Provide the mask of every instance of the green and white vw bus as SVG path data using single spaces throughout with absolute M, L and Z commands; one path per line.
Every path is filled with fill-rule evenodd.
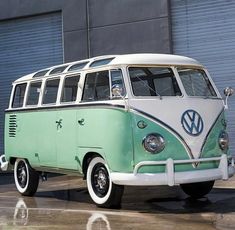
M 229 152 L 229 143 L 224 113 L 227 103 L 227 97 L 233 93 L 231 88 L 226 89 L 226 101 L 224 102 L 205 68 L 194 59 L 180 56 L 156 54 L 130 54 L 132 55 L 103 56 L 44 69 L 16 80 L 13 84 L 9 107 L 6 111 L 5 122 L 5 156 L 8 163 L 14 166 L 14 174 L 16 187 L 22 195 L 31 196 L 37 191 L 39 176 L 48 172 L 71 173 L 83 176 L 87 181 L 88 190 L 92 200 L 100 207 L 116 207 L 120 205 L 124 187 L 126 185 L 144 186 L 167 185 L 171 186 L 180 185 L 186 194 L 195 198 L 199 198 L 207 194 L 212 188 L 215 180 L 226 180 L 234 174 L 234 162 Z

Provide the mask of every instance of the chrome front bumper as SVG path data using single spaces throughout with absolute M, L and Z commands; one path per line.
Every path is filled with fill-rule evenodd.
M 133 185 L 138 186 L 149 185 L 166 185 L 173 186 L 177 184 L 181 184 L 198 182 L 214 180 L 220 180 L 218 179 L 226 180 L 230 177 L 234 175 L 235 171 L 234 164 L 234 158 L 229 157 L 224 153 L 221 157 L 207 158 L 196 159 L 184 160 L 174 160 L 170 158 L 165 161 L 144 161 L 137 164 L 134 169 L 133 173 L 125 173 L 111 172 L 111 179 L 113 183 L 121 185 Z M 178 164 L 182 164 L 208 162 L 212 162 L 217 160 L 219 163 L 219 167 L 217 168 L 200 170 L 196 170 L 180 172 L 175 172 L 174 166 Z M 138 173 L 138 170 L 143 166 L 149 166 L 151 165 L 165 165 L 166 169 L 164 173 Z M 232 160 L 229 165 L 228 160 Z
M 0 158 L 0 168 L 2 171 L 6 171 L 8 168 L 8 161 L 6 159 L 5 155 L 1 155 Z

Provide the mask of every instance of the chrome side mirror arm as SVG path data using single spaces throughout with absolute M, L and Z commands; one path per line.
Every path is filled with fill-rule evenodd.
M 126 99 L 123 95 L 123 88 L 121 87 L 117 84 L 116 84 L 112 86 L 111 90 L 112 94 L 112 98 L 120 98 L 124 101 L 125 107 L 125 111 L 129 111 L 129 103 L 128 98 Z
M 225 99 L 224 104 L 225 109 L 228 109 L 228 97 L 232 96 L 234 92 L 233 88 L 229 87 L 226 87 L 224 90 Z

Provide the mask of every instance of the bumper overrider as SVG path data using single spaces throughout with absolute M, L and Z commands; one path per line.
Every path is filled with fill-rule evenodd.
M 178 184 L 182 184 L 199 182 L 217 180 L 226 180 L 230 177 L 234 175 L 235 171 L 234 164 L 234 159 L 230 156 L 224 154 L 220 157 L 206 158 L 197 159 L 181 160 L 174 160 L 170 158 L 165 161 L 143 161 L 138 163 L 135 167 L 132 173 L 125 173 L 111 172 L 111 179 L 113 183 L 121 185 L 126 185 L 141 186 L 146 185 L 150 186 L 159 185 L 166 185 L 173 186 Z M 219 162 L 219 168 L 208 169 L 189 171 L 179 172 L 175 172 L 174 166 L 178 164 L 200 163 L 203 162 Z M 139 169 L 144 166 L 151 166 L 153 165 L 165 165 L 166 169 L 164 173 L 138 173 Z
M 0 168 L 2 171 L 6 171 L 8 168 L 8 162 L 5 157 L 5 155 L 1 155 L 0 158 Z

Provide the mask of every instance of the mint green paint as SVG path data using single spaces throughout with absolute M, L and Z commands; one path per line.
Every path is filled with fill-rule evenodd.
M 57 167 L 61 169 L 69 169 L 78 170 L 78 172 L 82 172 L 81 162 L 80 162 L 77 149 L 78 132 L 77 115 L 77 110 L 73 108 L 74 109 L 61 109 L 57 111 L 56 118 L 57 123 L 55 123 L 56 127 L 57 147 L 56 151 L 57 153 Z
M 8 137 L 9 123 L 9 114 L 10 113 L 6 114 L 5 123 L 5 148 L 6 156 L 9 157 L 11 156 L 25 158 L 29 159 L 31 164 L 36 166 L 43 165 L 50 166 L 54 166 L 56 159 L 56 132 L 55 127 L 56 111 L 52 111 L 48 112 L 45 111 L 41 112 L 24 112 L 12 113 L 17 115 L 16 137 Z
M 164 128 L 152 121 L 137 114 L 133 114 L 132 117 L 133 126 L 134 148 L 134 160 L 135 164 L 136 164 L 142 161 L 164 161 L 171 157 L 174 160 L 179 160 L 190 159 L 189 155 L 186 150 L 183 146 L 181 142 L 172 134 Z M 222 152 L 218 144 L 218 137 L 221 130 L 224 130 L 221 120 L 225 118 L 223 112 L 210 132 L 204 146 L 201 157 L 205 158 L 221 156 Z M 164 138 L 166 142 L 165 149 L 161 152 L 157 154 L 152 154 L 144 150 L 142 145 L 142 141 L 148 133 L 157 133 L 161 134 Z M 214 168 L 218 167 L 218 162 L 208 162 L 206 163 L 202 163 L 195 167 L 191 164 L 180 164 L 175 166 L 175 171 L 177 172 Z M 139 169 L 139 173 L 156 173 L 165 172 L 165 166 L 145 166 Z M 144 129 L 139 129 L 137 125 L 140 120 L 146 121 L 147 127 Z
M 71 107 L 67 108 L 33 111 L 24 111 L 6 114 L 5 125 L 5 153 L 8 159 L 12 157 L 24 158 L 28 159 L 31 165 L 38 168 L 45 167 L 62 170 L 70 170 L 81 173 L 83 160 L 87 153 L 96 153 L 102 156 L 106 161 L 111 171 L 132 173 L 135 165 L 142 161 L 163 161 L 169 158 L 176 160 L 190 159 L 186 149 L 176 136 L 160 125 L 138 114 L 124 111 L 125 110 L 117 108 L 85 107 Z M 221 121 L 225 116 L 222 114 L 212 129 L 202 150 L 202 157 L 209 157 L 220 156 L 222 153 L 218 145 L 218 135 L 224 128 Z M 143 138 L 150 133 L 158 133 L 162 135 L 166 142 L 165 148 L 161 153 L 153 154 L 145 151 L 142 145 Z M 175 166 L 175 171 L 183 171 L 204 169 L 217 167 L 218 165 L 214 163 L 202 163 L 195 168 L 190 164 L 184 164 Z M 16 137 L 9 137 L 9 118 L 10 114 L 17 114 L 17 120 Z M 165 172 L 165 166 L 144 166 L 138 171 L 141 173 L 156 173 Z M 140 129 L 137 125 L 139 121 L 143 121 L 147 126 Z M 78 121 L 84 121 L 79 123 Z
M 132 172 L 133 151 L 132 140 L 132 129 L 130 119 L 130 114 L 122 109 L 102 108 L 89 107 L 85 108 L 70 107 L 66 109 L 33 111 L 24 111 L 13 113 L 6 113 L 6 120 L 5 137 L 6 143 L 6 155 L 8 159 L 11 157 L 25 158 L 29 160 L 30 164 L 34 167 L 40 167 L 44 166 L 54 168 L 75 170 L 81 173 L 83 159 L 88 152 L 93 152 L 101 155 L 106 161 L 112 171 Z M 9 137 L 8 133 L 9 129 L 9 114 L 17 114 L 17 124 L 16 137 Z M 78 121 L 84 118 L 84 123 L 80 125 Z
M 176 138 L 176 136 L 171 133 L 165 128 L 164 128 L 152 121 L 140 115 L 132 113 L 132 116 L 134 144 L 134 160 L 135 164 L 136 164 L 142 161 L 164 161 L 170 158 L 175 160 L 190 159 L 189 156 L 181 142 Z M 146 151 L 143 146 L 142 142 L 145 136 L 151 133 L 158 133 L 162 135 L 166 141 L 166 145 L 163 151 L 157 154 L 152 154 Z M 154 173 L 165 172 L 165 166 L 144 166 L 138 170 L 141 173 Z M 190 165 L 176 166 L 176 171 L 181 170 L 187 170 L 192 169 L 192 164 L 188 164 Z M 147 125 L 145 129 L 140 129 L 137 124 L 140 120 L 144 121 Z
M 221 132 L 222 131 L 226 129 L 226 128 L 223 124 L 223 120 L 225 120 L 225 116 L 224 112 L 222 112 L 211 130 L 204 145 L 202 149 L 201 157 L 203 158 L 214 157 L 218 157 L 222 155 L 220 154 L 226 153 L 224 154 L 229 154 L 229 151 L 225 151 L 223 152 L 220 148 L 218 142 L 219 136 Z M 206 163 L 200 164 L 198 168 L 201 169 L 209 168 L 214 167 L 218 167 L 219 163 L 217 162 L 216 164 L 215 162 L 212 164 Z
M 108 165 L 111 171 L 133 172 L 132 163 L 133 157 L 132 132 L 130 113 L 126 112 L 122 109 L 98 108 L 85 108 L 78 111 L 77 115 L 77 119 L 80 120 L 84 119 L 84 125 L 79 125 L 78 132 L 78 143 L 79 153 L 83 153 L 85 148 L 90 148 L 92 152 L 96 151 L 91 149 L 100 149 L 101 155 L 105 158 Z M 79 157 L 82 158 L 83 156 Z

